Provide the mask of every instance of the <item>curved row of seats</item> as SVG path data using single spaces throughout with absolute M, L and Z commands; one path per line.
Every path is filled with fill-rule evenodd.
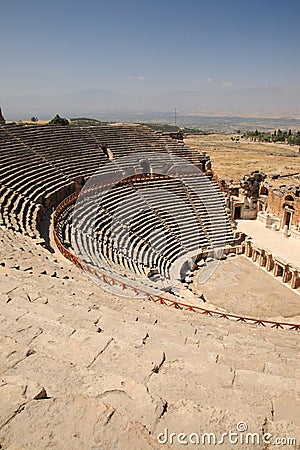
M 155 132 L 149 128 L 144 126 L 120 125 L 116 126 L 109 126 L 95 127 L 91 128 L 91 132 L 99 144 L 107 146 L 116 158 L 132 152 L 142 151 L 167 152 L 179 157 L 185 158 L 192 162 L 204 170 L 205 164 L 210 158 L 205 154 L 189 148 L 183 143 L 170 138 L 161 132 Z
M 149 152 L 159 154 L 159 159 L 152 161 L 151 172 L 164 173 L 170 168 L 169 156 L 184 158 L 197 164 L 196 171 L 203 168 L 209 157 L 205 154 L 198 153 L 187 148 L 184 144 L 143 126 L 123 125 L 110 125 L 94 127 L 50 126 L 10 124 L 0 126 L 0 172 L 1 182 L 0 201 L 1 223 L 6 226 L 35 238 L 39 238 L 38 223 L 47 208 L 57 205 L 64 197 L 82 186 L 101 167 L 101 180 L 106 177 L 110 181 L 112 163 L 121 178 L 133 170 L 137 173 L 147 172 L 147 155 L 144 162 L 137 161 L 137 153 L 149 155 Z M 207 216 L 207 207 L 203 207 L 201 202 L 193 201 L 193 205 L 186 206 L 188 212 L 180 226 L 184 239 L 178 237 L 176 233 L 176 224 L 171 217 L 178 214 L 180 208 L 167 197 L 162 198 L 151 191 L 150 220 L 142 219 L 137 217 L 131 237 L 133 245 L 126 241 L 131 248 L 128 259 L 137 260 L 133 248 L 139 248 L 138 255 L 148 255 L 138 262 L 138 272 L 144 275 L 153 261 L 157 262 L 157 251 L 147 244 L 146 235 L 152 227 L 160 228 L 157 223 L 163 224 L 164 233 L 172 237 L 173 245 L 168 246 L 168 254 L 163 257 L 166 274 L 174 258 L 194 245 L 194 249 L 210 242 L 218 243 L 222 241 L 223 233 L 218 225 L 224 218 L 211 200 L 212 210 L 216 215 L 214 224 Z M 98 224 L 99 239 L 103 239 L 116 264 L 128 256 L 118 254 Z M 193 195 L 172 183 L 172 195 L 176 195 L 184 205 L 191 202 Z M 71 218 L 64 222 L 61 236 L 66 246 L 71 248 Z M 135 191 L 144 202 L 149 203 L 148 183 Z M 189 222 L 197 210 L 201 225 L 196 232 L 189 226 Z M 119 187 L 109 199 L 110 204 L 117 202 L 120 193 L 125 187 Z M 168 180 L 155 180 L 156 188 L 168 190 Z M 145 243 L 137 245 L 137 238 Z M 203 189 L 208 189 L 210 185 L 209 181 Z M 185 170 L 183 165 L 175 170 Z M 120 225 L 125 235 L 126 228 Z M 133 197 L 133 206 L 137 197 Z M 147 253 L 143 250 L 148 246 Z
M 4 185 L 0 185 L 0 225 L 5 226 L 8 228 L 29 236 L 34 239 L 38 239 L 40 238 L 37 226 L 38 220 L 43 211 L 42 205 L 37 204 L 8 187 Z
M 1 183 L 33 201 L 41 204 L 44 196 L 59 189 L 63 186 L 68 185 L 72 182 L 64 174 L 59 172 L 56 168 L 44 158 L 37 154 L 15 135 L 10 127 L 0 127 L 0 148 L 1 160 L 0 171 Z
M 172 265 L 181 257 L 192 253 L 196 255 L 205 250 L 223 247 L 232 241 L 232 231 L 227 218 L 224 205 L 217 191 L 204 174 L 202 182 L 192 177 L 187 177 L 183 180 L 167 178 L 146 178 L 107 187 L 104 191 L 98 186 L 93 189 L 84 190 L 77 201 L 75 214 L 72 213 L 73 227 L 72 244 L 79 258 L 88 264 L 103 267 L 104 262 L 120 269 L 134 269 L 135 273 L 146 277 L 154 268 L 162 276 L 169 280 Z M 71 214 L 69 210 L 66 222 L 70 221 Z
M 13 133 L 29 148 L 36 154 L 43 158 L 57 170 L 70 180 L 75 180 L 81 177 L 90 177 L 99 167 L 105 163 L 107 159 L 99 145 L 96 144 L 94 139 L 87 134 L 84 130 L 76 127 L 64 126 L 25 126 L 13 126 Z

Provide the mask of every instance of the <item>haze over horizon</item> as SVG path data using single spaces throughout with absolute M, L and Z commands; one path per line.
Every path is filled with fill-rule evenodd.
M 173 111 L 175 107 L 185 113 L 275 117 L 300 117 L 300 65 L 299 52 L 300 32 L 298 23 L 300 4 L 299 0 L 255 0 L 251 2 L 234 0 L 188 0 L 184 3 L 178 0 L 152 1 L 133 0 L 109 2 L 91 0 L 81 3 L 68 0 L 48 2 L 11 0 L 1 5 L 0 28 L 1 55 L 0 86 L 0 104 L 7 120 L 60 113 L 69 116 L 118 111 L 139 112 Z

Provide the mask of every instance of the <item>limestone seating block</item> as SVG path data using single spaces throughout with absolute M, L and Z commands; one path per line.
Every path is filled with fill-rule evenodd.
M 2 375 L 0 383 L 1 406 L 0 417 L 0 427 L 1 429 L 9 423 L 11 419 L 17 416 L 23 409 L 26 404 L 31 401 L 47 397 L 47 394 L 45 388 L 37 383 L 25 378 L 21 376 L 10 376 Z
M 16 442 L 21 437 L 24 447 L 36 450 L 50 446 L 54 446 L 58 450 L 86 448 L 96 448 L 100 445 L 106 448 L 112 447 L 117 448 L 130 448 L 134 450 L 144 449 L 149 450 L 159 449 L 159 445 L 154 437 L 149 434 L 140 422 L 132 421 L 125 417 L 110 406 L 98 400 L 83 396 L 64 396 L 41 402 L 31 402 L 27 404 L 23 412 L 14 419 L 14 426 L 7 427 L 4 431 L 5 443 Z M 66 429 L 66 421 L 73 425 Z M 119 429 L 117 436 L 112 430 Z
M 0 369 L 2 373 L 8 369 L 13 367 L 21 361 L 27 357 L 28 357 L 35 352 L 28 346 L 21 344 L 15 339 L 8 336 L 2 336 L 0 344 L 0 349 L 1 369 Z
M 253 376 L 253 372 L 248 370 L 242 369 L 237 369 L 235 379 L 235 384 L 238 388 L 243 389 L 253 389 L 259 394 L 267 389 L 270 395 L 273 395 L 278 393 L 289 393 L 299 397 L 300 393 L 300 383 L 299 379 L 284 377 L 286 376 L 273 375 L 269 373 L 265 373 L 257 372 L 255 376 Z

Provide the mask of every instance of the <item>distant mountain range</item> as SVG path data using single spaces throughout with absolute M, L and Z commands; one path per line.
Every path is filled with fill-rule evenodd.
M 300 89 L 287 89 L 271 87 L 258 89 L 225 89 L 217 91 L 193 91 L 171 92 L 163 94 L 137 96 L 102 90 L 91 90 L 55 96 L 40 96 L 36 95 L 10 96 L 0 98 L 0 105 L 7 120 L 24 120 L 36 116 L 42 119 L 50 118 L 57 114 L 68 117 L 76 117 L 81 116 L 100 118 L 107 118 L 111 115 L 135 114 L 142 117 L 150 113 L 168 112 L 172 114 L 176 108 L 179 114 L 185 115 L 220 116 L 263 117 L 283 117 L 300 118 Z

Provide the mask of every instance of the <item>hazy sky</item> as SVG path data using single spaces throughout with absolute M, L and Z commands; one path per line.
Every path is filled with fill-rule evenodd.
M 0 2 L 0 99 L 7 96 L 25 94 L 52 95 L 98 89 L 139 95 L 180 91 L 212 91 L 260 87 L 293 88 L 300 87 L 300 28 L 299 24 L 300 8 L 299 0 L 132 0 L 87 0 L 79 2 L 75 0 L 9 0 Z

